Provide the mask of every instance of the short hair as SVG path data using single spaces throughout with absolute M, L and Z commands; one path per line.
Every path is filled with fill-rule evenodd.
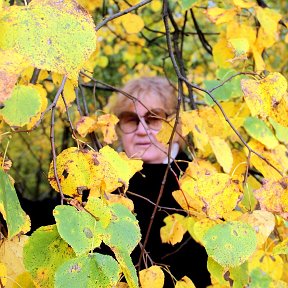
M 126 85 L 121 89 L 125 92 L 140 100 L 140 101 L 146 97 L 146 95 L 154 95 L 159 98 L 162 102 L 166 113 L 169 115 L 176 113 L 177 107 L 177 96 L 176 89 L 165 77 L 157 76 L 152 77 L 143 77 L 131 80 L 126 83 Z M 130 106 L 133 102 L 130 98 L 126 96 L 122 93 L 118 92 L 117 97 L 111 108 L 111 112 L 118 116 Z M 153 99 L 150 100 L 153 101 Z

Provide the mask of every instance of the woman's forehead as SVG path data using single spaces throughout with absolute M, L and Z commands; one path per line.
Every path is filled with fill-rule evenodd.
M 141 95 L 136 98 L 141 102 L 136 101 L 136 102 L 129 101 L 129 110 L 146 110 L 148 109 L 149 110 L 157 108 L 161 108 L 163 109 L 165 108 L 165 104 L 162 98 L 157 95 L 153 94 L 144 94 L 146 95 Z

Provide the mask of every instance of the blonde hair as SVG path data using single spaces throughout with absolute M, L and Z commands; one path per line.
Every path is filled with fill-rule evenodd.
M 140 101 L 146 97 L 151 97 L 151 95 L 160 99 L 167 114 L 170 115 L 176 112 L 177 104 L 177 96 L 175 87 L 169 82 L 166 78 L 158 76 L 152 77 L 143 77 L 131 80 L 124 86 L 122 90 L 126 93 L 133 96 L 135 98 L 140 100 Z M 125 111 L 134 102 L 127 96 L 122 93 L 118 92 L 117 97 L 110 110 L 117 116 L 119 116 L 121 112 Z M 150 100 L 153 101 L 153 99 Z

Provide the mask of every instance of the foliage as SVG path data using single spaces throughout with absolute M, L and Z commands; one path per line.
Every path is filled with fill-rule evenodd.
M 157 139 L 168 145 L 174 124 L 181 123 L 181 136 L 186 139 L 187 152 L 192 158 L 179 180 L 179 190 L 173 192 L 173 197 L 187 213 L 186 217 L 176 214 L 167 217 L 160 232 L 163 242 L 173 245 L 181 241 L 185 233 L 189 233 L 206 248 L 213 287 L 288 287 L 287 267 L 288 185 L 288 146 L 287 45 L 287 1 L 205 1 L 131 0 L 127 1 L 57 0 L 8 1 L 4 0 L 0 2 L 0 72 L 1 162 L 0 211 L 3 217 L 0 238 L 0 285 L 7 287 L 73 287 L 81 282 L 85 287 L 162 287 L 164 279 L 160 266 L 152 265 L 137 273 L 129 256 L 141 238 L 137 217 L 133 213 L 133 203 L 126 194 L 131 177 L 142 168 L 142 161 L 130 159 L 124 153 L 116 151 L 117 141 L 115 130 L 118 118 L 108 112 L 120 85 L 137 76 L 165 74 L 176 83 L 181 104 L 174 119 L 164 123 Z M 30 229 L 28 216 L 21 210 L 14 185 L 18 191 L 31 198 L 41 198 L 57 191 L 69 205 L 55 207 L 54 214 L 56 225 L 40 227 L 30 236 L 25 235 Z M 186 277 L 175 282 L 175 287 L 195 287 L 190 279 Z M 103 242 L 115 257 L 96 252 Z M 88 199 L 82 200 L 86 191 L 90 193 Z M 127 283 L 120 282 L 124 274 Z M 119 188 L 123 193 L 115 193 Z

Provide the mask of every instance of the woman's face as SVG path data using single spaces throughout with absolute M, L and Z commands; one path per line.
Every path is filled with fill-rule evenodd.
M 142 105 L 137 102 L 136 105 L 132 104 L 123 112 L 119 116 L 122 126 L 127 129 L 125 134 L 125 128 L 120 132 L 120 136 L 123 148 L 127 155 L 129 157 L 142 159 L 145 163 L 152 163 L 150 164 L 162 163 L 167 156 L 168 147 L 166 147 L 162 144 L 158 142 L 155 135 L 156 135 L 161 127 L 155 118 Z M 164 106 L 159 98 L 149 95 L 142 99 L 141 97 L 141 102 L 150 110 L 154 111 L 163 117 L 165 117 L 165 113 Z M 136 130 L 134 132 L 130 132 L 134 126 Z M 138 114 L 141 119 L 140 123 L 137 116 Z

